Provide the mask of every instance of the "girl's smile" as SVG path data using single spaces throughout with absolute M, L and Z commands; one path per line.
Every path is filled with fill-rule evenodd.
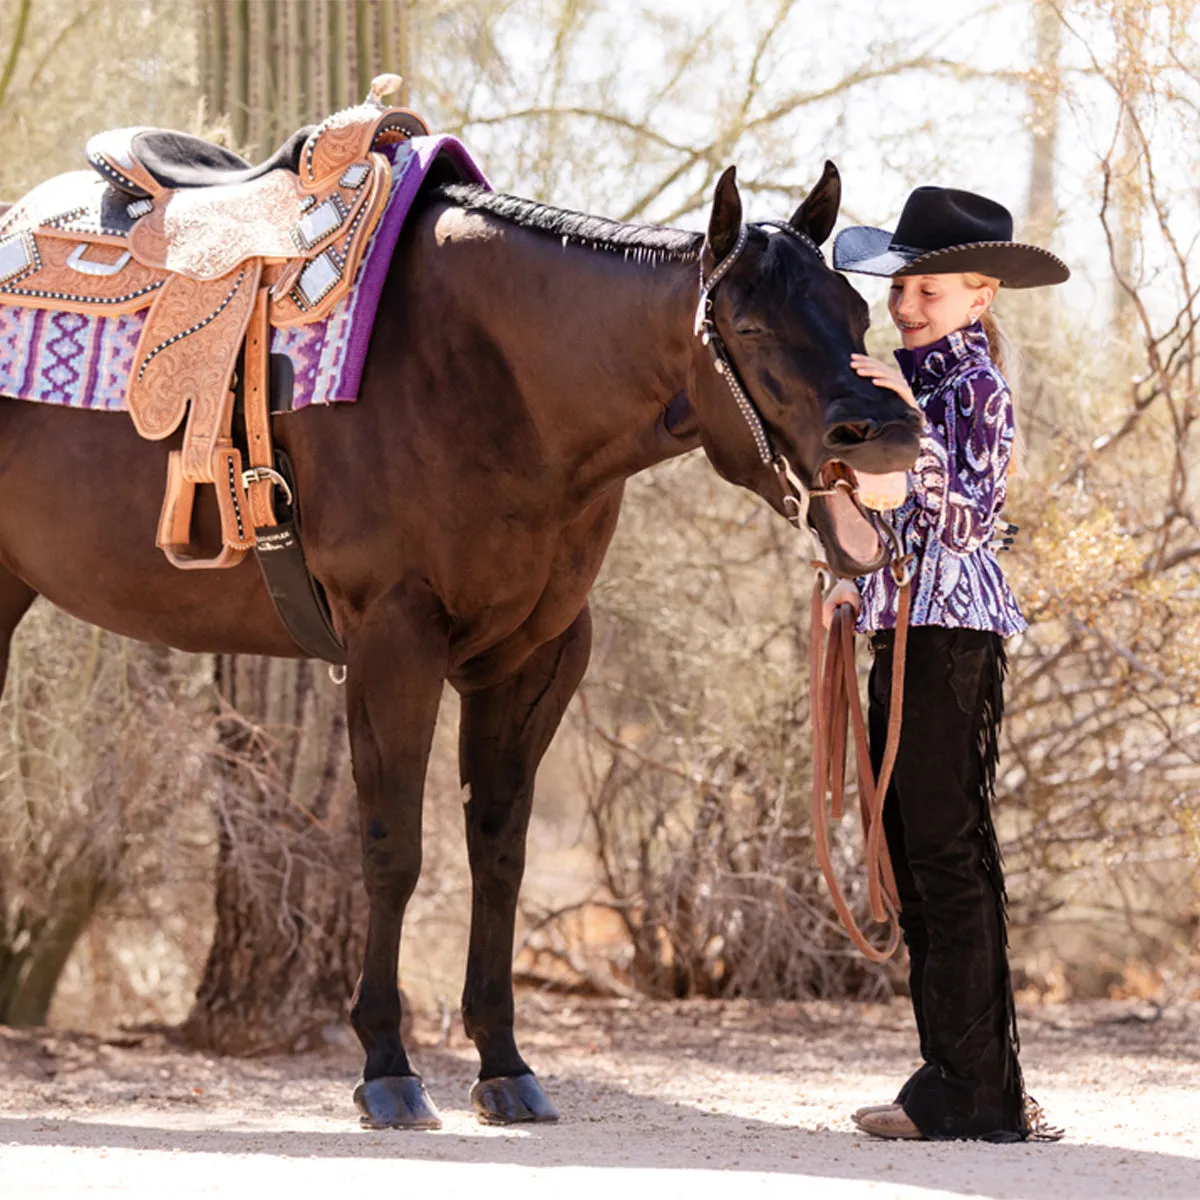
M 951 332 L 972 324 L 988 306 L 995 295 L 995 288 L 989 284 L 973 287 L 969 285 L 965 275 L 957 274 L 893 276 L 888 298 L 889 313 L 901 336 L 905 349 L 914 349 L 932 344 Z

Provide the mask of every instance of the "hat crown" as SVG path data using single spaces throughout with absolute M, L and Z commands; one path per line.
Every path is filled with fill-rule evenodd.
M 891 240 L 891 247 L 925 251 L 934 251 L 984 242 L 1011 242 L 1013 237 L 1013 219 L 1009 210 L 1002 205 L 981 195 L 963 190 L 933 186 L 915 188 L 907 200 Z

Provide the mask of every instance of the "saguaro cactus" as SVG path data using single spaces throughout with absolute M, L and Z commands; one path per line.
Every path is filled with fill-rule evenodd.
M 344 1016 L 361 955 L 365 917 L 357 864 L 357 833 L 342 696 L 315 663 L 226 655 L 218 661 L 215 683 L 232 714 L 222 725 L 222 744 L 230 765 L 217 805 L 219 840 L 214 938 L 186 1031 L 193 1044 L 233 1054 L 289 1047 Z M 229 118 L 235 149 L 257 162 L 301 126 L 364 98 L 374 73 L 405 70 L 404 46 L 414 0 L 199 0 L 202 87 L 212 116 Z
M 406 52 L 414 0 L 197 0 L 200 26 L 201 87 L 213 116 L 228 116 L 235 145 L 253 158 L 261 157 L 301 125 L 320 119 L 331 111 L 363 99 L 373 76 L 384 70 L 405 74 Z

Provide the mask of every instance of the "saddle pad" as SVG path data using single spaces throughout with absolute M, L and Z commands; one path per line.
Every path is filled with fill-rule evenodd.
M 273 331 L 271 353 L 288 355 L 294 368 L 293 408 L 356 400 L 371 331 L 394 248 L 417 193 L 435 161 L 450 166 L 461 180 L 489 186 L 483 174 L 461 142 L 450 136 L 428 136 L 380 150 L 392 159 L 389 202 L 368 244 L 353 288 L 324 321 Z M 126 389 L 146 311 L 110 318 L 0 305 L 0 396 L 95 410 L 124 411 Z

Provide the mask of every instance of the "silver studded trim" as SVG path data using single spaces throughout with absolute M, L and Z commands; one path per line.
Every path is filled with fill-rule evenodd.
M 95 170 L 124 192 L 138 198 L 148 198 L 149 194 L 145 189 L 115 168 L 104 158 L 98 155 L 92 156 L 88 155 L 88 162 Z
M 90 306 L 116 306 L 152 293 L 163 286 L 164 279 L 135 291 L 114 297 L 99 297 L 91 295 L 64 293 L 13 287 L 0 284 L 0 294 L 49 300 L 68 301 Z
M 758 223 L 762 226 L 773 228 L 790 236 L 808 246 L 823 264 L 826 262 L 824 253 L 812 238 L 787 222 L 775 220 L 768 220 Z
M 43 219 L 40 223 L 40 227 L 61 228 L 72 224 L 79 218 L 87 214 L 89 210 L 86 206 L 81 205 Z
M 59 214 L 42 221 L 39 228 L 51 228 L 66 232 L 85 234 L 89 233 L 120 237 L 125 237 L 127 231 L 104 226 L 96 219 L 81 220 L 85 217 L 95 217 L 95 211 L 82 206 Z M 152 204 L 148 200 L 140 203 Z
M 243 268 L 229 293 L 215 310 L 201 321 L 163 341 L 147 354 L 140 365 L 137 378 L 140 384 L 152 359 L 164 350 L 197 332 L 215 320 L 225 309 L 237 293 L 245 277 L 247 271 Z
M 232 455 L 227 459 L 228 477 L 228 487 L 237 525 L 239 541 L 244 540 L 244 523 L 235 480 L 236 479 Z
M 725 359 L 719 358 L 714 361 L 714 369 L 725 381 L 752 434 L 761 459 L 765 465 L 770 466 L 775 460 L 761 419 L 734 372 L 730 368 Z
M 339 186 L 357 190 L 370 174 L 370 167 L 364 163 L 358 163 L 350 166 L 339 179 Z

